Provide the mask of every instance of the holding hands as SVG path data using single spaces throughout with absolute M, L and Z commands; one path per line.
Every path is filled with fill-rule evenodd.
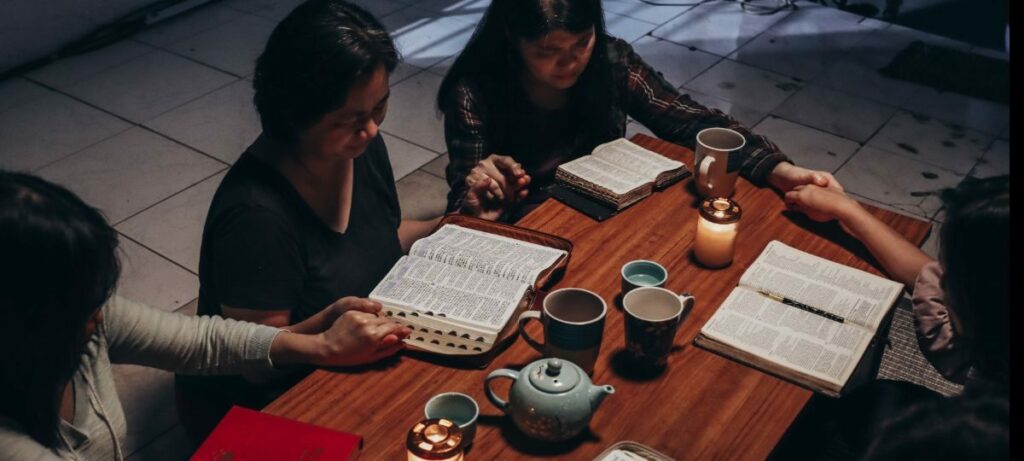
M 856 201 L 845 194 L 840 188 L 826 187 L 810 184 L 796 186 L 783 196 L 788 208 L 801 212 L 814 221 L 823 222 L 838 220 L 845 228 L 847 223 L 855 214 L 864 210 Z
M 527 187 L 531 180 L 521 165 L 511 157 L 502 155 L 493 154 L 478 163 L 466 177 L 467 193 L 462 206 L 462 212 L 471 215 L 490 220 L 495 220 L 500 217 L 506 206 L 514 204 L 525 198 L 528 194 Z
M 784 194 L 801 185 L 814 185 L 819 187 L 832 189 L 842 192 L 843 188 L 831 173 L 803 168 L 788 162 L 780 162 L 772 172 L 768 180 L 771 185 Z

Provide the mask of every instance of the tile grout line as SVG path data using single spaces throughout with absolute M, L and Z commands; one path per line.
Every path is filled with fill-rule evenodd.
M 145 124 L 183 106 L 223 89 L 245 79 L 237 79 L 209 91 L 157 115 L 144 122 L 136 122 L 67 92 L 38 81 L 25 77 L 23 77 L 55 93 L 66 97 L 86 106 L 115 118 L 131 126 L 108 137 L 88 145 L 56 160 L 47 163 L 32 171 L 37 171 L 78 154 L 85 150 L 134 128 L 140 128 L 164 138 L 223 164 L 231 166 L 222 160 L 214 156 L 157 131 L 145 125 Z
M 138 245 L 146 250 L 151 252 L 160 258 L 185 271 L 189 274 L 198 277 L 198 273 L 187 268 L 152 248 L 151 248 L 140 241 L 119 230 L 115 229 L 121 237 Z M 188 303 L 184 303 L 174 308 L 175 311 Z M 127 257 L 122 248 L 122 254 Z M 120 244 L 117 248 L 121 249 Z
M 226 165 L 209 175 L 200 179 L 193 183 L 186 186 L 182 189 L 126 217 L 115 223 L 111 223 L 111 227 L 115 227 L 122 224 L 131 219 L 181 194 L 205 181 L 210 179 L 230 169 L 230 165 Z
M 443 153 L 440 153 L 433 149 L 422 145 L 418 143 L 405 138 L 385 129 L 381 128 L 380 131 L 389 135 L 390 136 L 426 150 L 438 156 L 447 154 L 447 151 Z

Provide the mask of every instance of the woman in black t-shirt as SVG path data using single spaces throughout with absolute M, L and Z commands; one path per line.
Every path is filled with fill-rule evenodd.
M 349 365 L 367 364 L 396 353 L 410 330 L 379 315 L 381 306 L 364 298 L 411 245 L 435 227 L 440 218 L 424 221 L 402 220 L 387 149 L 377 129 L 385 116 L 389 93 L 388 77 L 399 58 L 389 35 L 376 19 L 359 7 L 337 0 L 311 0 L 299 6 L 276 27 L 257 62 L 254 80 L 255 103 L 264 131 L 229 170 L 214 196 L 204 228 L 199 268 L 200 290 L 198 313 L 240 319 L 293 330 L 309 327 L 310 322 L 298 323 L 324 310 L 322 329 L 344 316 L 360 316 L 366 321 L 351 332 Z M 223 378 L 178 376 L 179 410 L 193 438 L 201 439 L 232 403 L 260 408 L 295 381 L 295 377 L 257 386 L 239 376 Z

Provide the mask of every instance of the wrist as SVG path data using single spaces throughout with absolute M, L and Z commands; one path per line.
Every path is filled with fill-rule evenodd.
M 856 200 L 847 197 L 840 202 L 836 216 L 837 220 L 852 234 L 856 234 L 857 224 L 863 221 L 864 216 L 868 214 L 867 210 L 862 207 Z
M 271 345 L 270 358 L 276 369 L 292 365 L 320 365 L 330 353 L 330 347 L 322 334 L 309 335 L 296 333 L 285 330 L 278 334 Z
M 767 181 L 769 185 L 783 193 L 788 191 L 789 185 L 788 173 L 794 166 L 793 164 L 786 161 L 781 161 L 773 168 L 768 176 Z

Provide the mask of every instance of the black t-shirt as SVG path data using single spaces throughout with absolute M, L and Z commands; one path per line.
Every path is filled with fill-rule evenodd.
M 253 154 L 251 146 L 230 169 L 214 196 L 204 228 L 200 260 L 200 297 L 198 311 L 199 315 L 221 315 L 221 304 L 237 308 L 264 310 L 291 310 L 291 323 L 306 319 L 344 295 L 366 297 L 402 255 L 397 231 L 401 218 L 393 174 L 383 139 L 378 136 L 354 163 L 352 208 L 348 227 L 343 234 L 334 231 L 316 215 L 290 182 L 275 169 Z M 176 376 L 176 384 L 189 408 L 183 418 L 202 431 L 207 431 L 234 404 L 260 409 L 304 376 L 304 369 L 262 385 L 252 385 L 239 376 Z
M 352 207 L 349 226 L 344 233 L 338 233 L 321 220 L 288 180 L 270 165 L 248 151 L 231 168 L 216 192 L 205 224 L 199 265 L 200 295 L 198 311 L 200 315 L 221 314 L 221 305 L 254 310 L 290 310 L 292 323 L 308 318 L 343 296 L 367 296 L 402 254 L 397 231 L 401 218 L 393 174 L 382 137 L 378 136 L 354 162 Z

